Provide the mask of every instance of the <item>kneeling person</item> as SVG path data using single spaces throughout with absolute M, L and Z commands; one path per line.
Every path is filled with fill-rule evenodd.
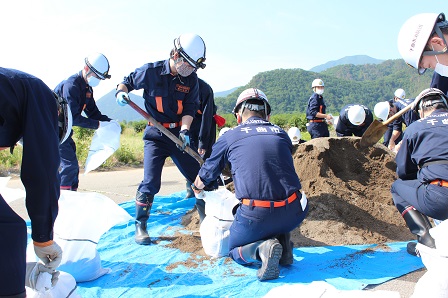
M 278 279 L 279 273 L 278 265 L 289 265 L 293 263 L 292 249 L 293 245 L 290 239 L 290 232 L 301 224 L 308 211 L 306 197 L 302 198 L 300 181 L 295 171 L 292 156 L 292 143 L 286 132 L 269 122 L 270 108 L 266 95 L 258 89 L 251 88 L 242 92 L 238 98 L 233 112 L 237 119 L 238 126 L 222 135 L 213 146 L 212 153 L 201 168 L 193 186 L 195 192 L 199 193 L 207 184 L 214 183 L 226 165 L 230 163 L 235 189 L 235 196 L 241 202 L 236 210 L 235 219 L 230 229 L 229 245 L 231 258 L 240 264 L 245 265 L 253 263 L 261 263 L 261 267 L 257 273 L 258 280 Z

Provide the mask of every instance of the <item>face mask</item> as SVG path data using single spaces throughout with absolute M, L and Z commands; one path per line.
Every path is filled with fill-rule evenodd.
M 92 87 L 95 87 L 99 85 L 100 81 L 100 79 L 99 79 L 94 76 L 90 76 L 87 80 L 88 81 L 88 85 Z
M 319 94 L 317 95 L 322 95 L 324 93 L 324 89 L 316 89 L 315 93 Z
M 434 70 L 436 72 L 442 76 L 447 77 L 448 77 L 448 66 L 444 65 L 439 63 L 439 61 L 437 57 L 437 55 L 435 55 L 435 58 L 437 62 L 436 66 Z M 434 47 L 432 46 L 433 51 L 434 51 Z
M 188 63 L 184 62 L 182 58 L 180 58 L 175 61 L 175 66 L 176 70 L 180 76 L 185 77 L 187 77 L 192 74 L 195 69 L 190 65 Z

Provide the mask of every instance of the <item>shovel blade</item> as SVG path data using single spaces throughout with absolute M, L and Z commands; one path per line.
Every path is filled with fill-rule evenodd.
M 378 142 L 387 130 L 387 125 L 385 125 L 381 122 L 375 119 L 372 123 L 364 133 L 360 141 L 360 146 L 363 147 L 368 147 L 373 145 Z

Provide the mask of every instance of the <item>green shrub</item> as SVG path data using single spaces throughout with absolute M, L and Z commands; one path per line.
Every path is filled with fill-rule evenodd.
M 145 129 L 147 125 L 147 121 L 143 120 L 139 121 L 132 122 L 132 124 L 133 128 L 136 133 L 140 133 L 141 132 L 145 130 L 143 129 Z
M 123 143 L 120 147 L 114 154 L 118 161 L 125 164 L 132 164 L 136 162 L 136 158 L 134 154 L 128 145 L 124 144 Z

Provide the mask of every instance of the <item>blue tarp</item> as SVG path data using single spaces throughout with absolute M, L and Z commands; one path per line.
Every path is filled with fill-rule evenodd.
M 156 196 L 148 224 L 148 229 L 152 238 L 160 241 L 157 245 L 141 246 L 134 242 L 134 224 L 116 226 L 103 235 L 98 244 L 97 248 L 101 257 L 103 267 L 113 269 L 110 273 L 90 282 L 78 283 L 77 293 L 84 297 L 197 297 L 201 296 L 224 297 L 262 297 L 273 288 L 287 284 L 303 283 L 308 284 L 314 281 L 325 281 L 340 290 L 360 290 L 370 284 L 378 284 L 424 267 L 420 259 L 407 254 L 405 242 L 391 243 L 379 245 L 359 245 L 316 247 L 294 248 L 295 263 L 288 267 L 280 267 L 280 278 L 272 281 L 259 282 L 256 277 L 256 266 L 246 267 L 237 264 L 228 258 L 212 259 L 194 254 L 186 253 L 164 246 L 169 243 L 163 236 L 172 236 L 176 233 L 190 233 L 181 224 L 182 217 L 193 208 L 195 199 L 184 199 L 185 191 L 166 196 Z M 134 201 L 120 204 L 131 216 L 135 215 Z

